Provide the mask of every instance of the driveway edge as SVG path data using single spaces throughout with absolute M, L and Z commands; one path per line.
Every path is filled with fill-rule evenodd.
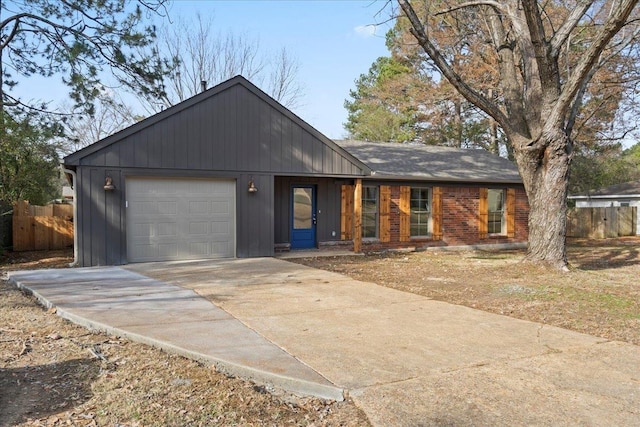
M 62 318 L 87 329 L 121 337 L 140 343 L 152 346 L 163 350 L 213 367 L 216 371 L 228 376 L 235 377 L 250 381 L 256 384 L 280 389 L 298 395 L 315 397 L 327 400 L 344 401 L 348 391 L 343 388 L 316 383 L 296 378 L 284 376 L 235 363 L 178 346 L 165 341 L 156 339 L 91 320 L 85 317 L 77 315 L 54 304 L 38 292 L 16 280 L 9 272 L 8 279 L 9 283 L 21 290 L 34 296 L 42 306 L 48 309 L 55 308 L 57 315 Z

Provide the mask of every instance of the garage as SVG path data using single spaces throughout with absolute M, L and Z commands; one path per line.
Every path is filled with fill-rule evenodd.
M 129 262 L 140 262 L 235 257 L 235 180 L 157 178 L 131 177 L 126 179 L 126 196 L 127 258 Z

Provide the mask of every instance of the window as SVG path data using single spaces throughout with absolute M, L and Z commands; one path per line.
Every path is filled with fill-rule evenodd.
M 377 238 L 378 210 L 378 188 L 373 186 L 363 186 L 362 191 L 362 238 Z
M 620 207 L 628 207 L 630 206 L 630 202 L 628 201 L 620 201 Z
M 488 234 L 505 234 L 505 208 L 504 210 L 505 202 L 505 190 L 501 189 L 488 189 L 487 199 L 488 209 Z
M 412 237 L 421 236 L 430 236 L 430 222 L 431 210 L 429 192 L 429 188 L 411 188 L 410 205 L 410 234 Z

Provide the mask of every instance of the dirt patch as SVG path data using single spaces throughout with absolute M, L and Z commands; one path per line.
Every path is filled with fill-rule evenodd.
M 70 425 L 93 426 L 199 426 L 222 425 L 267 426 L 293 425 L 300 426 L 360 426 L 369 424 L 365 415 L 350 402 L 329 402 L 317 399 L 301 399 L 248 382 L 226 376 L 196 362 L 114 336 L 90 332 L 58 317 L 53 310 L 46 311 L 31 297 L 22 293 L 2 280 L 0 286 L 0 426 L 55 426 Z M 71 251 L 9 253 L 0 257 L 0 273 L 10 270 L 66 267 L 73 260 Z
M 448 302 L 508 316 L 557 326 L 613 340 L 618 340 L 640 345 L 640 237 L 602 240 L 573 240 L 569 242 L 568 254 L 572 269 L 568 274 L 521 262 L 525 251 L 495 252 L 489 251 L 443 252 L 432 251 L 403 254 L 387 254 L 353 257 L 306 258 L 292 261 L 322 269 L 342 273 L 354 278 Z

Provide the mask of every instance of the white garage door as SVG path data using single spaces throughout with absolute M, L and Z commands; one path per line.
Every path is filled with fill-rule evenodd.
M 138 262 L 230 257 L 235 257 L 235 182 L 226 180 L 142 178 L 127 178 L 126 183 L 127 206 L 126 210 L 127 232 L 127 252 L 129 262 Z

